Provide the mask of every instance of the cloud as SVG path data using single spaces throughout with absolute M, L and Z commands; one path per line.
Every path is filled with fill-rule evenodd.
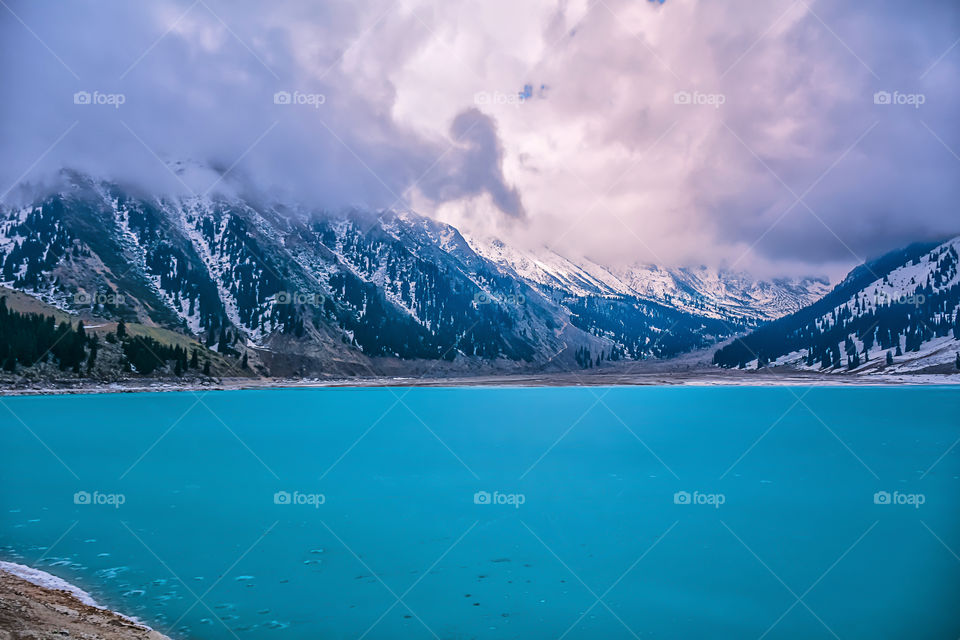
M 505 183 L 502 172 L 503 149 L 497 134 L 495 121 L 475 108 L 470 108 L 457 115 L 451 124 L 450 134 L 457 148 L 450 159 L 442 158 L 445 168 L 438 176 L 425 179 L 420 189 L 434 200 L 441 202 L 452 201 L 487 193 L 500 211 L 514 218 L 523 218 L 525 214 L 519 193 Z
M 877 0 L 868 9 L 821 1 L 642 2 L 410 0 L 397 4 L 383 0 L 332 3 L 272 2 L 269 9 L 251 0 L 159 0 L 144 6 L 118 0 L 83 0 L 55 6 L 23 0 L 7 4 L 29 29 L 1 7 L 0 48 L 6 60 L 0 80 L 7 89 L 0 110 L 1 188 L 22 178 L 36 183 L 65 165 L 163 190 L 250 189 L 329 208 L 410 206 L 478 233 L 496 233 L 525 243 L 546 244 L 615 264 L 640 261 L 738 266 L 774 273 L 821 273 L 912 241 L 960 233 L 960 125 L 954 116 L 960 96 L 960 47 L 951 48 L 960 32 L 960 6 L 953 2 Z M 193 175 L 186 186 L 165 167 L 177 159 L 207 164 L 227 173 Z M 73 103 L 77 91 L 124 95 L 123 105 Z M 896 102 L 895 96 L 919 96 L 924 103 Z M 876 92 L 889 92 L 892 103 L 875 103 Z M 276 92 L 289 93 L 290 102 L 274 102 Z
M 431 192 L 437 203 L 490 190 L 493 200 L 511 217 L 523 213 L 518 194 L 507 186 L 499 168 L 503 153 L 492 117 L 468 111 L 449 122 L 451 137 L 440 131 L 417 131 L 391 114 L 396 94 L 389 72 L 402 66 L 424 37 L 402 37 L 414 19 L 388 15 L 386 2 L 323 6 L 307 11 L 295 2 L 277 2 L 266 16 L 258 3 L 218 3 L 208 0 L 196 4 L 161 2 L 138 8 L 124 2 L 81 2 L 59 7 L 13 2 L 10 9 L 37 33 L 37 39 L 9 13 L 3 23 L 3 55 L 22 62 L 4 67 L 5 84 L 16 88 L 2 107 L 1 134 L 7 142 L 0 172 L 4 184 L 12 184 L 28 169 L 26 180 L 39 181 L 65 166 L 162 191 L 205 192 L 211 185 L 271 192 L 317 206 L 336 208 L 346 206 L 403 207 L 406 190 L 425 174 L 436 187 Z M 168 169 L 179 161 L 218 167 L 221 172 L 195 184 Z M 477 129 L 468 132 L 462 123 L 473 118 Z
M 579 15 L 571 9 L 563 16 L 566 36 L 538 62 L 536 80 L 552 87 L 548 100 L 498 112 L 498 122 L 509 153 L 525 161 L 507 175 L 519 188 L 532 221 L 542 223 L 540 235 L 552 243 L 611 260 L 725 264 L 764 270 L 842 271 L 855 262 L 909 242 L 960 233 L 955 204 L 960 196 L 960 128 L 950 114 L 958 106 L 958 49 L 949 50 L 960 30 L 960 7 L 950 3 L 873 3 L 866 14 L 835 3 L 778 2 L 765 4 L 696 2 L 659 4 L 612 2 Z M 926 96 L 922 106 L 873 103 L 877 90 Z

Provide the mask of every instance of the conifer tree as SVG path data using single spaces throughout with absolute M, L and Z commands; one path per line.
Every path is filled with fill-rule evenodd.
M 80 321 L 71 339 L 66 353 L 61 356 L 63 367 L 71 367 L 74 373 L 79 373 L 81 363 L 83 362 L 86 354 L 84 347 L 86 343 L 86 336 L 82 320 Z
M 86 364 L 87 374 L 91 373 L 95 364 L 97 353 L 98 347 L 95 341 L 91 346 L 90 352 L 87 360 Z

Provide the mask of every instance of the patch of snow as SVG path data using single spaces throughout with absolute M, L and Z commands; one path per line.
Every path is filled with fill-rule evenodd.
M 694 314 L 713 318 L 772 319 L 791 313 L 815 301 L 830 290 L 829 283 L 823 279 L 759 281 L 742 274 L 716 270 L 705 267 L 670 269 L 653 265 L 639 264 L 626 268 L 609 268 L 588 258 L 571 259 L 545 247 L 535 250 L 525 250 L 510 246 L 498 239 L 468 236 L 466 240 L 475 252 L 505 270 L 533 284 L 562 290 L 573 296 L 630 296 L 661 304 Z

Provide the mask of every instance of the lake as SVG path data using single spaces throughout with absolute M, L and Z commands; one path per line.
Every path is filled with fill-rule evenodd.
M 174 638 L 866 638 L 957 638 L 960 632 L 960 389 L 948 387 L 622 387 L 614 388 L 341 388 L 2 398 L 0 466 L 2 528 L 0 559 L 38 567 L 80 586 L 105 605 L 138 618 Z

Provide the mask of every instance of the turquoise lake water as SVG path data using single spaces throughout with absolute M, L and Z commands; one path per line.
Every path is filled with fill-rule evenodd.
M 639 387 L 635 388 L 355 388 L 3 398 L 0 408 L 0 559 L 36 566 L 80 586 L 105 605 L 132 615 L 175 638 L 748 638 L 958 638 L 960 622 L 960 388 L 719 388 Z

